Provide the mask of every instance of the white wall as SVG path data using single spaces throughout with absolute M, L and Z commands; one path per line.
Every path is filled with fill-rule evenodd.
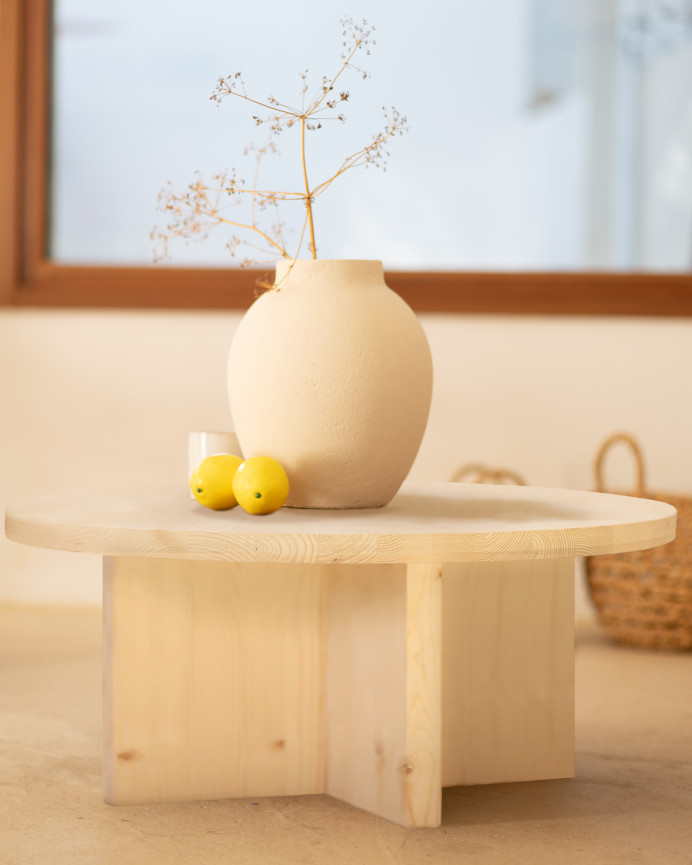
M 692 320 L 495 317 L 421 315 L 434 353 L 435 389 L 429 427 L 411 476 L 417 480 L 445 480 L 460 463 L 480 461 L 517 469 L 534 485 L 592 489 L 592 461 L 598 445 L 608 433 L 623 428 L 636 433 L 645 449 L 652 489 L 692 492 Z M 52 490 L 186 482 L 187 430 L 229 428 L 225 387 L 226 354 L 239 317 L 238 313 L 5 311 L 0 314 L 0 504 Z M 10 542 L 0 538 L 0 601 L 96 605 L 100 600 L 100 557 L 39 550 Z M 611 481 L 616 488 L 628 485 L 628 465 L 623 453 L 613 455 Z M 590 613 L 581 581 L 577 593 L 578 616 Z

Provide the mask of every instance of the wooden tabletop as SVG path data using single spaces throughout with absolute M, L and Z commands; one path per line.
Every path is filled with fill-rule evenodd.
M 284 508 L 268 516 L 250 516 L 239 508 L 220 512 L 207 510 L 191 499 L 184 488 L 133 488 L 95 492 L 67 492 L 36 497 L 7 508 L 6 533 L 10 539 L 32 546 L 116 556 L 242 561 L 326 563 L 483 561 L 561 558 L 644 549 L 669 542 L 675 535 L 676 511 L 672 506 L 652 500 L 590 492 L 501 485 L 435 483 L 406 485 L 388 506 L 380 509 L 329 511 Z

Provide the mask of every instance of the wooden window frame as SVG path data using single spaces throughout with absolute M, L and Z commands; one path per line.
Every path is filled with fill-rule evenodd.
M 46 249 L 50 111 L 51 0 L 0 0 L 0 305 L 22 307 L 166 309 L 245 309 L 254 300 L 256 273 L 238 268 L 208 268 L 132 267 L 59 264 L 47 258 Z M 387 283 L 418 312 L 583 315 L 692 316 L 692 274 L 613 273 L 609 272 L 386 272 Z

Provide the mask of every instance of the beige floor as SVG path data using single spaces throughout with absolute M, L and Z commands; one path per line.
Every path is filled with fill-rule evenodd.
M 659 654 L 609 646 L 593 626 L 581 626 L 577 638 L 577 778 L 573 780 L 447 789 L 443 799 L 443 827 L 435 830 L 405 830 L 324 796 L 112 808 L 102 803 L 100 793 L 100 620 L 97 612 L 0 608 L 0 864 L 65 863 L 72 865 L 177 865 L 312 863 L 327 865 L 346 863 L 492 863 L 569 865 L 573 863 L 683 865 L 692 864 L 692 654 Z

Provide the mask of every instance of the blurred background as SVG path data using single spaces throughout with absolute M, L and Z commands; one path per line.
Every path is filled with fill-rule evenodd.
M 349 12 L 376 26 L 372 54 L 357 61 L 372 77 L 351 76 L 345 118 L 314 132 L 307 145 L 311 178 L 316 183 L 382 127 L 382 106 L 393 105 L 408 117 L 409 133 L 393 141 L 386 172 L 358 169 L 334 184 L 315 210 L 320 257 L 380 258 L 388 269 L 573 270 L 683 273 L 692 270 L 692 1 L 675 0 L 499 0 L 492 5 L 433 0 L 423 6 L 372 0 Z M 243 146 L 266 140 L 246 104 L 228 99 L 218 109 L 209 99 L 218 76 L 242 71 L 250 95 L 299 102 L 301 72 L 316 84 L 339 68 L 342 6 L 334 3 L 231 4 L 217 0 L 124 0 L 116 5 L 85 0 L 55 0 L 49 245 L 51 258 L 63 263 L 146 264 L 153 260 L 149 232 L 162 219 L 155 209 L 157 193 L 167 181 L 183 188 L 194 176 L 234 168 L 244 177 L 254 169 L 243 157 Z M 463 463 L 478 462 L 515 469 L 534 485 L 593 489 L 592 461 L 603 438 L 619 429 L 631 431 L 643 446 L 650 486 L 657 491 L 692 492 L 692 323 L 686 318 L 421 315 L 435 362 L 435 389 L 429 426 L 411 478 L 444 481 Z M 232 429 L 224 383 L 227 351 L 242 312 L 0 309 L 0 505 L 46 491 L 121 485 L 186 483 L 188 429 Z M 97 605 L 100 600 L 100 558 L 26 548 L 0 539 L 0 601 Z M 172 244 L 172 265 L 230 265 L 223 230 L 201 244 Z M 282 154 L 267 165 L 266 185 L 298 168 L 296 144 L 285 131 L 277 142 Z M 625 452 L 612 454 L 607 481 L 614 490 L 634 488 L 634 468 Z M 581 580 L 577 583 L 577 617 L 592 614 Z
M 491 5 L 433 0 L 422 7 L 369 0 L 354 6 L 349 16 L 375 26 L 370 45 L 353 60 L 370 78 L 349 70 L 337 85 L 351 94 L 339 107 L 346 121 L 330 120 L 308 136 L 308 165 L 312 186 L 334 173 L 342 158 L 363 146 L 383 127 L 382 107 L 394 106 L 408 118 L 408 135 L 392 140 L 386 174 L 373 170 L 351 171 L 315 204 L 320 257 L 381 258 L 387 267 L 411 269 L 634 269 L 678 271 L 692 268 L 692 3 L 688 0 L 497 0 Z M 209 0 L 122 0 L 116 5 L 90 0 L 55 0 L 53 181 L 51 231 L 51 256 L 61 262 L 149 263 L 152 256 L 149 231 L 162 218 L 154 209 L 157 193 L 168 180 L 181 190 L 198 170 L 203 178 L 233 167 L 250 183 L 255 157 L 242 157 L 244 144 L 264 145 L 269 132 L 252 121 L 258 107 L 230 97 L 218 107 L 209 98 L 219 77 L 242 71 L 248 95 L 261 101 L 272 95 L 285 104 L 300 106 L 301 74 L 306 73 L 310 95 L 341 66 L 343 3 L 240 4 Z M 261 188 L 303 188 L 294 128 L 277 137 L 280 155 L 264 161 Z M 227 264 L 227 234 L 220 230 L 202 244 L 174 247 L 175 263 Z M 302 223 L 302 205 L 297 203 L 293 228 Z

